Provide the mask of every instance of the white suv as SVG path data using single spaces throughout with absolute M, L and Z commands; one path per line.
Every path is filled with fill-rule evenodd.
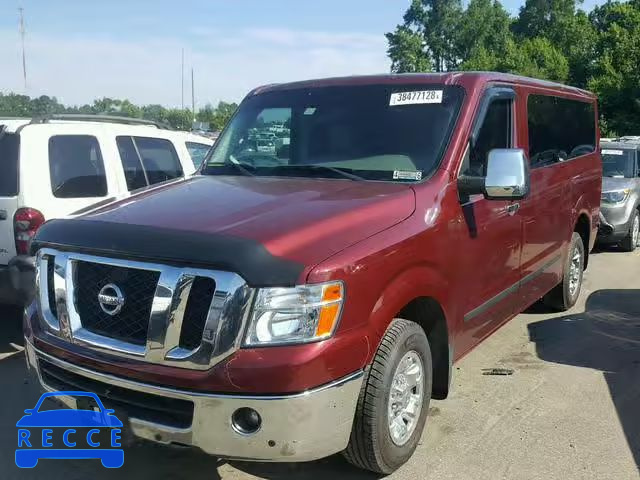
M 135 119 L 98 116 L 52 115 L 31 119 L 0 119 L 0 303 L 21 303 L 20 292 L 16 289 L 19 273 L 31 260 L 28 256 L 29 243 L 36 231 L 46 220 L 65 216 L 99 202 L 106 202 L 139 189 L 192 175 L 213 142 L 208 138 L 171 130 L 158 123 Z

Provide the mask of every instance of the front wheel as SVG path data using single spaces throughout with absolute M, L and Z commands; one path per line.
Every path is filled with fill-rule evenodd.
M 574 306 L 579 296 L 583 280 L 585 253 L 585 247 L 581 237 L 578 233 L 574 232 L 572 238 L 567 259 L 564 266 L 562 282 L 547 294 L 543 299 L 544 303 L 548 306 L 559 311 L 565 311 Z
M 407 462 L 415 450 L 421 437 L 427 417 L 432 387 L 432 359 L 428 340 L 423 329 L 415 323 L 402 319 L 394 319 L 385 334 L 365 378 L 358 401 L 350 440 L 344 455 L 349 462 L 360 468 L 383 474 L 389 474 Z
M 633 252 L 640 243 L 640 213 L 636 210 L 634 213 L 632 221 L 630 230 L 627 236 L 620 244 L 622 249 L 627 252 Z

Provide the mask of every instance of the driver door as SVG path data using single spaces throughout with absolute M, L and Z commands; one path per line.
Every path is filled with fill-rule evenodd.
M 487 336 L 515 312 L 520 278 L 520 258 L 522 246 L 522 221 L 519 212 L 519 202 L 511 200 L 488 200 L 482 194 L 461 198 L 461 206 L 466 224 L 466 230 L 461 247 L 462 262 L 465 277 L 463 299 L 464 324 L 461 335 L 462 350 L 467 351 Z M 461 176 L 486 176 L 488 155 L 492 149 L 512 148 L 516 146 L 514 125 L 515 111 L 515 93 L 508 88 L 488 89 L 483 99 L 474 125 L 472 137 L 460 171 Z

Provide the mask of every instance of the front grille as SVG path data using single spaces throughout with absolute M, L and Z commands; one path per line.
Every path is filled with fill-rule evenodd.
M 194 405 L 191 401 L 150 394 L 116 386 L 82 376 L 68 371 L 40 358 L 39 367 L 43 382 L 48 386 L 59 391 L 81 391 L 92 392 L 98 395 L 106 408 L 114 408 L 116 412 L 120 409 L 127 413 L 130 417 L 176 428 L 188 428 L 192 426 Z
M 50 310 L 54 317 L 57 317 L 57 307 L 55 298 L 54 275 L 55 261 L 55 257 L 50 257 L 47 266 L 47 282 L 49 291 L 48 292 L 48 302 Z
M 76 267 L 75 289 L 76 293 L 76 305 L 83 327 L 91 332 L 138 345 L 142 345 L 146 343 L 149 320 L 154 296 L 160 274 L 156 271 L 145 270 L 94 263 L 78 261 Z M 109 315 L 102 310 L 98 300 L 98 296 L 102 288 L 110 283 L 118 286 L 122 292 L 125 299 L 122 309 L 116 315 Z
M 192 285 L 189 298 L 186 306 L 179 344 L 179 346 L 188 350 L 193 350 L 199 346 L 202 340 L 205 324 L 215 291 L 215 283 L 213 279 L 206 277 L 196 277 Z

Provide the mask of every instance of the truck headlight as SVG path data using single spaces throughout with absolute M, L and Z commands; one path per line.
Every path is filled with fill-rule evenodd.
M 342 282 L 330 282 L 321 284 L 297 286 L 290 288 L 264 288 L 258 290 L 252 312 L 248 331 L 244 345 L 253 346 L 280 344 L 287 344 L 306 343 L 328 338 L 332 336 L 339 321 L 344 297 L 344 288 Z
M 601 201 L 605 203 L 613 204 L 620 203 L 624 202 L 628 197 L 630 193 L 630 189 L 619 190 L 606 192 L 603 192 L 601 196 Z

